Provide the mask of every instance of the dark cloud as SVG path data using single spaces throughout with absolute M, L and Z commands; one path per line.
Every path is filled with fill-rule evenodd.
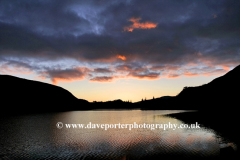
M 146 72 L 147 73 L 132 73 L 129 75 L 135 78 L 144 79 L 156 79 L 160 78 L 159 75 L 159 73 L 154 73 L 148 72 L 150 73 Z
M 165 65 L 159 65 L 161 66 L 155 66 L 151 67 L 151 70 L 157 71 L 168 70 L 176 70 L 180 69 L 180 66 L 168 65 L 163 66 Z
M 49 78 L 54 83 L 52 84 L 56 84 L 60 81 L 67 81 L 65 82 L 81 80 L 85 78 L 88 74 L 89 70 L 88 68 L 84 68 L 76 67 L 77 68 L 67 69 L 50 69 L 43 72 L 41 72 L 42 77 L 45 78 Z
M 117 66 L 115 70 L 118 72 L 123 73 L 125 76 L 130 77 L 142 79 L 156 79 L 160 78 L 160 72 L 157 72 L 150 69 L 143 65 L 137 63 L 136 65 L 136 63 L 132 63 L 132 64 L 125 65 L 121 65 Z
M 50 1 L 44 0 L 38 1 L 20 0 L 22 1 L 6 0 L 0 0 L 0 60 L 2 68 L 14 70 L 15 66 L 20 65 L 24 68 L 41 75 L 45 72 L 45 76 L 55 81 L 54 77 L 64 79 L 81 79 L 88 75 L 92 74 L 90 79 L 101 80 L 110 75 L 103 75 L 115 72 L 113 78 L 119 74 L 126 77 L 131 76 L 137 78 L 157 78 L 163 76 L 166 71 L 169 77 L 177 77 L 185 73 L 174 73 L 181 69 L 185 71 L 193 65 L 209 67 L 213 72 L 220 73 L 217 67 L 232 67 L 238 65 L 240 61 L 240 18 L 240 1 L 234 0 L 233 1 L 223 0 L 214 1 L 212 0 L 192 1 L 182 0 L 160 1 L 150 0 L 106 1 L 102 0 L 98 1 L 93 0 L 83 1 L 73 0 L 69 1 L 61 0 L 54 0 Z M 46 60 L 56 62 L 66 59 L 72 59 L 85 64 L 80 67 L 88 68 L 92 71 L 86 71 L 78 70 L 73 66 L 59 66 L 57 70 L 53 67 L 31 64 L 20 59 L 33 59 L 33 62 Z M 185 75 L 189 75 L 193 72 L 186 72 Z M 125 29 L 133 28 L 130 32 Z M 10 58 L 14 58 L 15 60 L 10 62 Z M 102 74 L 100 77 L 95 74 Z M 215 70 L 211 67 L 215 66 Z M 111 66 L 111 70 L 107 69 Z
M 112 71 L 106 68 L 96 68 L 95 67 L 94 72 L 99 73 L 112 73 Z
M 91 81 L 104 82 L 111 82 L 114 78 L 115 77 L 103 76 L 99 76 L 95 77 L 89 80 Z

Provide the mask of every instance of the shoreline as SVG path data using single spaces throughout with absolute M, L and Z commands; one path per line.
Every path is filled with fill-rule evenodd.
M 204 127 L 212 129 L 225 140 L 227 141 L 223 141 L 228 143 L 226 144 L 230 144 L 232 143 L 236 145 L 236 150 L 234 151 L 232 146 L 231 145 L 224 147 L 220 149 L 221 153 L 223 152 L 227 155 L 223 155 L 226 156 L 229 158 L 230 155 L 232 155 L 240 157 L 239 149 L 240 143 L 239 132 L 236 128 L 237 127 L 237 123 L 235 120 L 235 123 L 232 121 L 230 121 L 235 119 L 231 119 L 229 115 L 228 118 L 227 116 L 228 120 L 227 119 L 224 125 L 223 121 L 226 120 L 218 116 L 215 116 L 218 114 L 213 115 L 213 114 L 201 111 L 197 111 L 195 112 L 188 112 L 176 113 L 172 113 L 165 115 L 165 116 L 178 119 L 179 120 L 184 122 L 185 123 L 193 123 L 197 122 Z M 235 124 L 235 128 L 234 130 L 231 129 L 232 125 L 233 127 Z M 230 126 L 227 126 L 227 123 L 232 123 L 228 125 Z M 220 125 L 218 124 L 222 124 L 225 126 Z M 215 123 L 218 122 L 220 123 Z

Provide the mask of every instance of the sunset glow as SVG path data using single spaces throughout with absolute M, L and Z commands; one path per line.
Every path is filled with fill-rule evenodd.
M 157 23 L 148 22 L 144 22 L 140 23 L 139 20 L 140 22 L 141 18 L 132 18 L 128 20 L 133 23 L 132 25 L 128 27 L 124 27 L 124 31 L 128 31 L 131 32 L 135 29 L 147 29 L 156 28 L 157 24 Z
M 126 57 L 121 55 L 117 55 L 117 59 L 118 58 L 124 61 L 126 60 Z
M 0 1 L 0 73 L 39 81 L 60 86 L 71 92 L 78 98 L 90 101 L 104 101 L 117 99 L 138 101 L 144 98 L 149 99 L 153 97 L 170 96 L 176 95 L 186 86 L 196 86 L 208 83 L 215 78 L 223 75 L 238 65 L 240 61 L 239 20 L 239 3 L 233 4 L 227 1 L 215 2 L 198 2 L 158 1 L 111 1 L 107 2 L 90 0 L 88 1 L 59 1 L 57 6 L 55 2 L 45 1 L 21 1 L 21 5 L 16 1 Z

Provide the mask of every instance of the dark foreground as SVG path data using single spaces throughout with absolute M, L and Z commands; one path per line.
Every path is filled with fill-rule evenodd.
M 232 114 L 232 115 L 228 113 L 221 115 L 217 115 L 213 113 L 209 112 L 209 113 L 201 111 L 195 111 L 195 112 L 175 113 L 167 115 L 168 116 L 176 118 L 186 123 L 193 123 L 197 122 L 200 124 L 200 128 L 202 126 L 206 127 L 211 128 L 217 132 L 220 135 L 226 139 L 222 140 L 225 142 L 230 142 L 229 145 L 224 147 L 220 149 L 220 159 L 234 158 L 239 159 L 240 157 L 239 147 L 240 143 L 240 134 L 237 123 L 237 117 L 236 112 Z M 237 147 L 237 148 L 232 147 L 232 141 Z
M 134 129 L 130 131 L 123 129 L 110 129 L 107 131 L 96 129 L 93 130 L 71 129 L 64 128 L 58 129 L 55 124 L 60 121 L 64 123 L 82 123 L 86 124 L 89 122 L 102 124 L 109 123 L 131 123 L 135 120 L 138 124 L 149 123 L 162 123 L 169 122 L 181 124 L 182 122 L 173 118 L 166 117 L 160 113 L 162 111 L 78 111 L 76 112 L 62 112 L 47 114 L 42 114 L 8 117 L 0 117 L 0 159 L 22 159 L 26 160 L 43 159 L 80 159 L 84 160 L 88 159 L 99 160 L 109 159 L 114 160 L 127 160 L 172 159 L 221 159 L 234 158 L 238 155 L 229 148 L 220 149 L 216 138 L 218 134 L 209 130 L 207 131 L 204 127 L 196 131 L 186 129 L 180 130 L 152 130 Z M 199 122 L 202 126 L 203 122 L 200 119 L 202 114 L 190 113 L 173 114 L 180 120 L 184 118 L 185 122 Z M 233 137 L 229 142 L 235 142 Z M 225 138 L 227 136 L 220 136 Z

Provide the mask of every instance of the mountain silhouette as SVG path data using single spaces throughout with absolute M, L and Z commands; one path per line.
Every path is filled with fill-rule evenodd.
M 36 81 L 29 80 L 8 75 L 0 75 L 1 89 L 1 102 L 2 110 L 4 107 L 4 113 L 18 114 L 21 113 L 33 113 L 61 111 L 75 110 L 78 108 L 85 108 L 89 101 L 78 99 L 74 96 L 68 91 L 60 87 L 49 84 Z
M 141 102 L 137 102 L 143 110 L 153 109 L 174 109 L 197 110 L 206 110 L 211 111 L 229 108 L 233 108 L 239 103 L 238 100 L 240 88 L 240 65 L 224 75 L 217 78 L 206 84 L 200 86 L 192 87 L 185 87 L 178 95 L 170 97 L 164 98 L 158 98 Z
M 238 145 L 240 145 L 240 130 L 238 129 L 239 115 L 238 109 L 239 107 L 240 76 L 240 65 L 224 75 L 217 78 L 208 83 L 201 86 L 193 87 L 186 87 L 176 96 L 171 99 L 169 103 L 168 107 L 172 109 L 174 108 L 183 109 L 198 110 L 198 113 L 190 113 L 192 112 L 177 114 L 172 116 L 185 122 L 191 123 L 196 121 L 203 125 L 213 129 L 218 133 L 227 139 L 229 139 Z
M 133 104 L 135 103 L 127 102 L 125 102 L 119 99 L 116 100 L 103 102 L 98 102 L 94 101 L 93 103 L 90 103 L 88 108 L 93 109 L 105 109 L 103 110 L 110 109 L 119 109 L 117 110 L 121 109 L 119 110 L 124 109 L 124 110 L 129 109 L 134 109 L 137 107 Z
M 154 98 L 150 100 L 143 100 L 135 103 L 127 102 L 123 102 L 122 100 L 118 100 L 103 102 L 89 102 L 82 99 L 78 99 L 68 91 L 60 87 L 45 83 L 16 77 L 7 75 L 0 75 L 1 89 L 2 94 L 1 98 L 7 113 L 26 113 L 55 112 L 64 111 L 81 110 L 104 109 L 127 109 L 158 110 L 173 109 L 184 110 L 182 109 L 191 110 L 204 110 L 213 111 L 228 108 L 228 109 L 236 107 L 238 103 L 238 93 L 240 89 L 240 66 L 238 66 L 224 75 L 213 80 L 207 84 L 195 87 L 185 87 L 177 96 L 165 96 L 158 98 Z
M 203 110 L 208 109 L 206 110 L 214 109 L 212 110 L 219 109 L 234 108 L 239 103 L 238 100 L 240 88 L 240 66 L 235 67 L 235 68 L 224 75 L 213 80 L 207 84 L 205 84 L 201 86 L 195 87 L 186 87 L 176 96 L 176 100 L 175 100 L 177 104 L 181 104 L 185 109 L 194 109 Z

